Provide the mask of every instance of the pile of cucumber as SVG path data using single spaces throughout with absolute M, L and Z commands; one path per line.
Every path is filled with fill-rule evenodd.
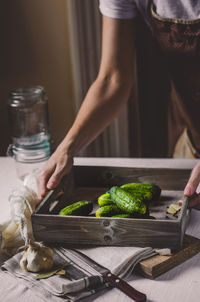
M 95 213 L 96 217 L 107 217 L 130 218 L 154 218 L 149 215 L 149 205 L 151 201 L 159 199 L 161 192 L 160 187 L 154 184 L 144 183 L 129 183 L 121 186 L 122 187 L 115 186 L 111 187 L 110 190 L 105 193 L 98 198 L 98 203 L 99 207 Z M 90 201 L 84 201 L 86 200 L 76 202 L 66 207 L 59 212 L 59 215 L 74 215 L 87 216 L 92 212 L 93 208 L 93 203 Z
M 156 200 L 160 197 L 161 191 L 160 187 L 154 184 L 144 183 L 129 183 L 121 186 L 122 187 L 113 186 L 109 191 L 102 195 L 98 199 L 99 208 L 96 212 L 96 217 L 110 217 L 129 218 L 133 217 L 134 218 L 154 218 L 149 215 L 149 205 L 151 201 Z

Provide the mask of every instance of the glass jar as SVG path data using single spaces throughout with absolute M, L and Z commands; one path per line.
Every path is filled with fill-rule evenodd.
M 49 138 L 50 140 L 48 111 L 48 100 L 46 96 L 44 88 L 40 86 L 34 86 L 36 87 L 18 88 L 12 91 L 11 91 L 8 103 L 8 112 L 11 136 L 12 143 L 8 149 L 8 154 L 12 156 L 15 159 L 18 176 L 22 179 L 29 173 L 31 173 L 36 170 L 40 169 L 50 156 L 50 145 Z

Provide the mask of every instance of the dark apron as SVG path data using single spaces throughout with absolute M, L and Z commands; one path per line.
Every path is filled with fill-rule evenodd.
M 200 19 L 196 20 L 186 20 L 163 18 L 157 15 L 155 7 L 152 3 L 151 8 L 151 17 L 154 36 L 163 53 L 165 54 L 166 62 L 170 77 L 171 88 L 169 105 L 168 124 L 168 128 L 169 156 L 180 157 L 200 157 Z

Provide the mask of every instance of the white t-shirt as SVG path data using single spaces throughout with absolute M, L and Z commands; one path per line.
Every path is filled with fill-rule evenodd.
M 151 27 L 150 23 L 150 17 L 148 14 L 148 9 L 147 9 L 149 5 L 151 0 L 99 0 L 100 4 L 100 10 L 103 15 L 113 18 L 124 19 L 128 19 L 136 17 L 140 13 L 149 26 Z M 157 14 L 165 18 L 170 18 L 187 19 L 185 20 L 192 19 L 196 19 L 200 18 L 200 0 L 152 0 L 155 5 Z

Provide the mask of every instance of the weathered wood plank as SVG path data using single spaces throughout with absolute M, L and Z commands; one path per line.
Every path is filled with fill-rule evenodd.
M 108 167 L 78 166 L 74 166 L 73 171 L 75 179 L 76 186 L 103 187 L 109 187 L 115 185 L 121 185 L 125 183 L 132 182 L 147 182 L 154 183 L 160 186 L 164 190 L 183 190 L 191 173 L 191 169 L 181 169 L 155 168 L 134 168 L 112 167 Z
M 105 245 L 128 246 L 146 246 L 161 247 L 180 248 L 180 228 L 176 221 L 164 221 L 154 220 L 152 221 L 144 219 L 123 219 L 105 218 L 69 216 L 43 215 L 33 215 L 32 220 L 33 230 L 35 239 L 40 241 L 41 240 L 50 243 L 54 243 L 88 245 Z
M 142 261 L 137 265 L 137 271 L 144 276 L 151 279 L 154 279 L 172 268 L 182 263 L 190 258 L 200 252 L 200 239 L 187 235 L 185 235 L 182 248 L 168 256 L 163 256 L 157 255 Z

